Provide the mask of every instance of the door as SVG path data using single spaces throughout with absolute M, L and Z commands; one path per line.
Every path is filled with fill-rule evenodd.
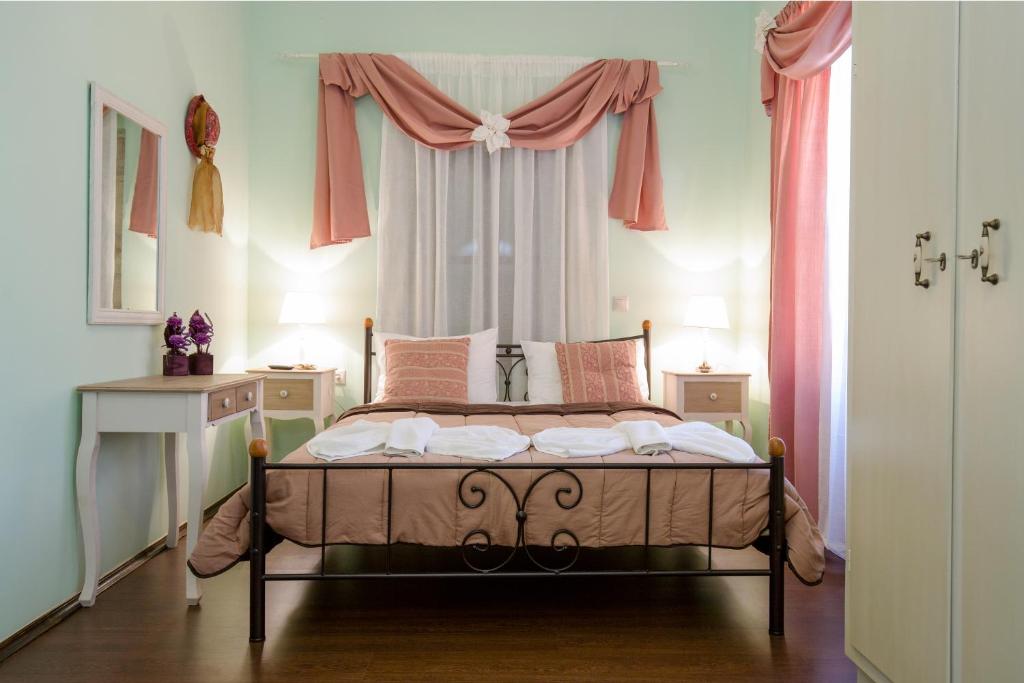
M 965 3 L 961 6 L 958 243 L 961 254 L 981 247 L 983 222 L 998 218 L 1000 227 L 988 230 L 989 275 L 998 275 L 998 285 L 981 281 L 982 271 L 961 260 L 957 275 L 957 341 L 954 482 L 953 678 L 958 681 L 1019 681 L 1024 675 L 1020 658 L 1024 645 L 1024 380 L 1024 262 L 1016 256 L 1024 247 L 1024 57 L 1019 46 L 1019 32 L 1024 23 L 1024 4 Z
M 935 263 L 925 263 L 921 275 L 930 287 L 915 286 L 912 259 L 916 234 L 929 231 L 931 240 L 922 240 L 923 257 L 954 253 L 956 177 L 956 85 L 957 5 L 950 3 L 857 3 L 853 15 L 853 87 L 851 188 L 847 534 L 846 653 L 859 667 L 877 680 L 934 682 L 949 679 L 952 456 L 954 263 L 943 272 Z

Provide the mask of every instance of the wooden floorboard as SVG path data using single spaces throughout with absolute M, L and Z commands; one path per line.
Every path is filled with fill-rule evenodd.
M 831 556 L 824 584 L 808 588 L 787 574 L 787 636 L 775 639 L 767 634 L 767 580 L 763 577 L 550 579 L 344 581 L 329 583 L 269 583 L 266 643 L 248 644 L 248 592 L 246 563 L 205 582 L 201 608 L 186 608 L 182 575 L 183 543 L 176 550 L 164 552 L 102 594 L 93 608 L 80 610 L 0 665 L 0 681 L 103 681 L 303 681 L 515 681 L 519 682 L 626 681 L 855 681 L 855 669 L 843 654 L 843 564 Z M 759 554 L 749 551 L 727 560 L 763 562 Z M 296 555 L 287 561 L 301 564 L 305 557 Z

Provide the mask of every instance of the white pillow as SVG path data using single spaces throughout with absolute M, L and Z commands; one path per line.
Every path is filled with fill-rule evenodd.
M 498 333 L 498 328 L 492 328 L 481 332 L 465 335 L 456 335 L 445 337 L 419 337 L 390 333 L 373 332 L 373 342 L 378 374 L 377 388 L 373 401 L 377 402 L 383 399 L 386 371 L 386 357 L 384 351 L 385 342 L 390 339 L 412 340 L 423 339 L 447 339 L 469 337 L 470 341 L 467 375 L 468 403 L 494 403 L 497 399 L 496 364 L 496 349 Z
M 527 364 L 528 392 L 530 403 L 558 404 L 563 402 L 560 372 L 554 342 L 540 342 L 523 340 L 521 343 Z M 650 400 L 650 390 L 646 370 L 643 345 L 640 340 L 635 340 L 637 381 L 641 397 L 646 400 Z
M 526 361 L 527 371 L 527 385 L 529 403 L 548 404 L 561 404 L 563 400 L 560 372 L 553 342 L 541 342 L 522 340 L 521 344 Z

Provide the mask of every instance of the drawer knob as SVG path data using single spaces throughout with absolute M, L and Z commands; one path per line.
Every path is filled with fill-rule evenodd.
M 289 393 L 287 390 L 282 389 L 279 393 L 280 398 L 284 399 L 288 397 Z
M 251 402 L 253 399 L 253 393 L 250 391 L 246 393 L 245 398 L 246 402 Z
M 709 399 L 712 401 L 716 401 L 718 398 L 718 394 L 715 392 L 711 392 L 709 395 Z
M 222 401 L 222 407 L 225 408 L 229 408 L 231 405 L 231 399 L 229 398 L 224 398 Z

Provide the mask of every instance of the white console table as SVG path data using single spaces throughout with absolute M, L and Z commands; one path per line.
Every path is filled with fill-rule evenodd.
M 177 437 L 180 432 L 187 435 L 189 494 L 187 506 L 187 554 L 191 555 L 202 526 L 203 502 L 209 463 L 204 433 L 206 428 L 248 415 L 254 438 L 264 438 L 262 415 L 264 376 L 256 374 L 214 374 L 216 375 L 175 377 L 154 376 L 84 385 L 77 388 L 82 395 L 82 434 L 77 456 L 76 475 L 77 496 L 84 544 L 85 572 L 80 602 L 84 606 L 94 605 L 99 580 L 100 532 L 96 499 L 96 467 L 102 432 L 163 433 L 168 505 L 168 522 L 167 547 L 175 547 L 178 539 Z M 189 604 L 198 604 L 201 596 L 199 582 L 185 567 L 186 597 Z

